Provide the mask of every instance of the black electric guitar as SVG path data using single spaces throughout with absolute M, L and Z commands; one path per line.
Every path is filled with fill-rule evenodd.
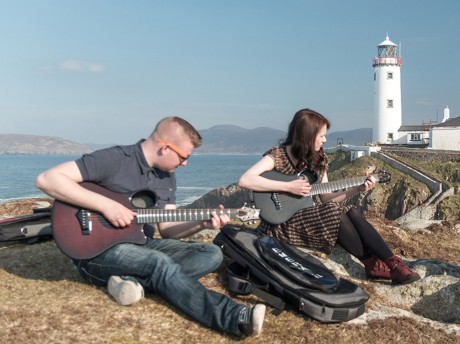
M 309 195 L 304 197 L 293 195 L 288 193 L 272 192 L 258 192 L 254 191 L 253 195 L 255 206 L 260 209 L 260 217 L 266 221 L 273 224 L 279 224 L 285 222 L 291 218 L 295 213 L 301 209 L 310 207 L 314 205 L 312 196 L 324 193 L 332 192 L 360 185 L 365 182 L 367 176 L 328 182 L 329 183 L 319 183 L 318 178 L 307 171 L 292 175 L 286 175 L 272 170 L 262 173 L 261 176 L 274 180 L 281 181 L 291 181 L 297 179 L 305 179 L 309 181 L 312 187 Z M 390 181 L 391 175 L 385 171 L 381 171 L 376 174 L 371 175 L 381 183 L 386 183 Z
M 98 255 L 117 244 L 123 243 L 146 244 L 147 238 L 143 230 L 143 224 L 150 223 L 196 221 L 209 220 L 214 212 L 227 215 L 232 219 L 237 218 L 244 222 L 259 219 L 259 209 L 244 207 L 237 209 L 161 209 L 155 208 L 157 201 L 156 194 L 149 190 L 140 190 L 129 195 L 116 193 L 94 183 L 84 182 L 79 185 L 117 201 L 129 208 L 133 209 L 137 214 L 132 224 L 122 228 L 114 227 L 99 213 L 73 206 L 56 200 L 53 205 L 52 216 L 53 237 L 58 247 L 69 257 L 77 259 L 89 259 Z

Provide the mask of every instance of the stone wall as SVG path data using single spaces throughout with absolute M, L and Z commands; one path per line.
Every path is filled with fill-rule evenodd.
M 436 198 L 442 191 L 442 183 L 434 180 L 428 177 L 422 173 L 388 156 L 381 152 L 377 153 L 373 153 L 373 155 L 382 160 L 392 167 L 407 174 L 413 178 L 427 185 L 433 195 L 427 203 L 430 203 L 432 199 Z M 411 154 L 412 159 L 415 157 Z
M 424 204 L 401 216 L 397 221 L 401 226 L 405 227 L 409 224 L 414 224 L 418 220 L 431 220 L 435 218 L 436 210 L 436 205 L 443 199 L 456 193 L 456 188 L 451 188 L 447 190 L 443 190 L 443 184 L 430 178 L 422 173 L 384 154 L 386 152 L 390 152 L 404 158 L 422 160 L 432 162 L 441 162 L 445 161 L 460 162 L 460 152 L 419 149 L 389 148 L 387 147 L 379 152 L 372 154 L 391 166 L 409 175 L 413 178 L 427 185 L 433 195 Z
M 410 148 L 398 147 L 394 147 L 382 146 L 381 153 L 390 152 L 395 154 L 404 158 L 420 160 L 427 161 L 445 161 L 460 162 L 460 151 L 450 151 L 442 150 L 422 149 Z

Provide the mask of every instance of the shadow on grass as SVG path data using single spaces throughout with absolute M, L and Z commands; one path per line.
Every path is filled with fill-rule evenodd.
M 0 246 L 0 268 L 7 272 L 27 279 L 53 281 L 64 280 L 71 280 L 76 282 L 85 283 L 83 279 L 78 274 L 71 262 L 70 258 L 64 255 L 58 248 L 53 240 L 46 241 L 30 245 L 25 243 L 18 242 Z

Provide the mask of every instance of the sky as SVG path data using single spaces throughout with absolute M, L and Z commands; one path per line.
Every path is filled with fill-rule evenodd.
M 286 130 L 296 110 L 309 107 L 325 115 L 333 123 L 330 132 L 372 127 L 373 111 L 373 75 L 372 58 L 377 55 L 377 47 L 388 35 L 391 41 L 399 45 L 403 62 L 401 77 L 403 125 L 441 121 L 444 107 L 449 105 L 451 118 L 460 116 L 460 0 L 389 0 L 385 1 L 343 0 L 99 0 L 0 0 L 0 62 L 0 134 L 22 134 L 55 136 L 81 143 L 130 144 L 150 134 L 158 120 L 174 114 L 185 118 L 201 131 L 223 123 L 247 128 L 268 127 Z

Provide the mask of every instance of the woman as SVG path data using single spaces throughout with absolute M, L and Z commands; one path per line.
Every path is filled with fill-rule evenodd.
M 359 192 L 366 192 L 374 187 L 376 180 L 370 175 L 362 185 L 339 192 L 320 194 L 321 204 L 299 210 L 286 222 L 278 225 L 272 224 L 262 219 L 259 228 L 263 234 L 270 235 L 293 245 L 320 250 L 329 254 L 336 243 L 356 257 L 364 264 L 366 273 L 369 278 L 390 279 L 393 284 L 406 284 L 421 279 L 419 275 L 408 268 L 399 257 L 395 256 L 375 229 L 353 206 L 345 206 L 340 203 Z M 293 175 L 305 170 L 316 175 L 321 183 L 327 183 L 328 160 L 322 148 L 326 140 L 326 133 L 330 126 L 329 122 L 324 116 L 310 109 L 304 109 L 297 112 L 289 126 L 287 138 L 278 146 L 271 149 L 265 153 L 263 158 L 246 171 L 240 178 L 238 186 L 260 192 L 282 192 L 304 197 L 308 195 L 311 189 L 310 183 L 304 179 L 296 179 L 288 181 L 279 181 L 266 178 L 260 175 L 266 171 L 273 170 L 288 175 Z

